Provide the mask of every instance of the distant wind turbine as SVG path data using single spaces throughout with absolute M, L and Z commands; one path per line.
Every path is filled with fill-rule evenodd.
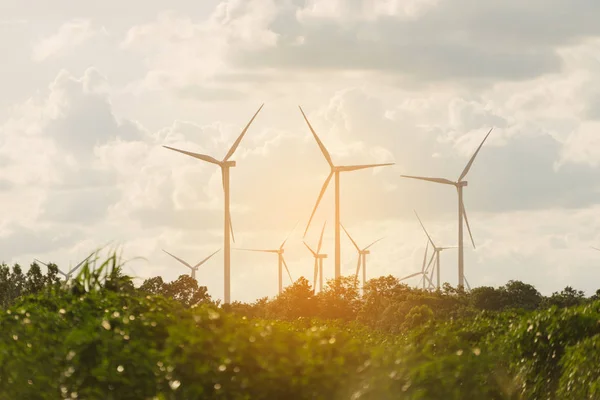
M 323 259 L 327 258 L 327 254 L 320 253 L 326 222 L 325 222 L 322 229 L 316 252 L 305 242 L 303 242 L 308 249 L 313 255 L 315 259 L 314 268 L 314 276 L 313 293 L 316 291 L 317 277 L 319 277 L 319 291 L 321 292 L 323 289 Z
M 236 166 L 236 162 L 229 160 L 233 155 L 240 143 L 246 132 L 264 105 L 263 103 L 248 123 L 230 149 L 222 161 L 220 161 L 210 156 L 181 150 L 167 146 L 162 146 L 164 147 L 219 166 L 222 172 L 222 178 L 224 194 L 224 285 L 224 304 L 230 304 L 230 285 L 231 281 L 230 266 L 230 235 L 233 236 L 230 212 L 230 190 L 229 179 L 230 173 L 229 169 Z
M 355 280 L 356 278 L 358 282 L 358 275 L 362 265 L 362 275 L 363 289 L 366 283 L 366 257 L 370 252 L 369 248 L 384 238 L 381 238 L 373 242 L 366 247 L 362 249 L 360 248 L 342 224 L 340 224 L 342 228 L 356 249 L 358 253 L 358 258 L 356 271 L 355 276 Z
M 370 168 L 393 165 L 394 163 L 360 165 L 338 166 L 334 165 L 331 156 L 321 141 L 312 127 L 301 107 L 299 106 L 301 112 L 306 122 L 331 169 L 330 173 L 323 185 L 305 230 L 304 237 L 305 237 L 313 217 L 325 192 L 332 177 L 335 175 L 335 271 L 335 279 L 341 277 L 341 260 L 340 237 L 340 172 L 347 172 Z
M 192 267 L 190 264 L 178 257 L 170 253 L 163 249 L 163 253 L 164 252 L 172 257 L 181 263 L 191 269 L 190 275 L 195 281 L 196 279 L 196 272 L 201 265 L 202 265 L 218 252 L 220 251 L 220 249 L 216 251 Z
M 464 180 L 470 169 L 478 153 L 492 131 L 493 128 L 491 128 L 467 164 L 465 168 L 456 182 L 443 178 L 436 178 L 415 176 L 401 175 L 402 177 L 427 181 L 455 186 L 458 194 L 458 277 L 458 287 L 464 287 L 464 257 L 463 234 L 463 217 L 465 222 L 474 248 L 475 246 L 468 220 L 463 200 L 463 187 L 467 186 L 468 182 Z
M 66 273 L 61 270 L 61 269 L 57 267 L 58 272 L 65 277 L 66 282 L 67 281 L 72 277 L 73 273 L 77 271 L 92 255 L 96 253 L 96 251 L 95 251 L 91 253 L 84 259 L 78 264 L 67 272 Z M 37 259 L 33 260 L 49 268 L 49 264 L 47 264 Z
M 429 288 L 430 288 L 434 286 L 431 280 L 427 275 L 427 271 L 426 267 L 427 257 L 429 242 L 427 242 L 426 248 L 424 254 L 421 271 L 411 274 L 400 279 L 399 278 L 399 282 L 414 277 L 421 275 L 423 277 L 422 278 L 419 282 L 423 281 L 423 289 L 425 289 L 425 281 L 429 281 Z
M 284 258 L 284 247 L 291 234 L 294 230 L 297 225 L 297 223 L 282 243 L 278 249 L 237 249 L 237 250 L 257 252 L 270 253 L 274 253 L 278 255 L 278 292 L 280 295 L 283 291 L 283 268 L 284 266 L 289 278 L 291 283 L 293 284 L 293 280 L 286 262 Z
M 419 216 L 416 211 L 414 211 L 421 226 L 433 248 L 433 253 L 431 258 L 427 266 L 426 271 L 433 262 L 435 262 L 430 279 L 432 278 L 433 272 L 435 270 L 437 270 L 436 278 L 437 282 L 437 289 L 440 289 L 441 285 L 440 284 L 440 253 L 444 250 L 449 249 L 456 248 L 456 246 L 444 247 L 437 247 L 428 233 L 423 224 Z

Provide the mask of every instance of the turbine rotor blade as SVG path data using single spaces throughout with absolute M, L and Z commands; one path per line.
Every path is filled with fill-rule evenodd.
M 428 281 L 430 286 L 436 286 L 433 283 L 425 273 L 423 276 L 427 281 Z
M 305 237 L 308 230 L 311 222 L 321 201 L 324 194 L 325 193 L 329 183 L 330 182 L 334 172 L 332 170 L 329 175 L 325 181 L 323 185 L 319 195 L 308 222 L 305 230 L 304 233 L 303 237 Z
M 407 178 L 420 180 L 429 181 L 437 183 L 446 184 L 456 186 L 456 183 L 447 179 L 443 178 L 435 178 L 425 177 L 415 176 L 401 175 L 401 177 Z
M 383 163 L 381 164 L 377 164 L 357 165 L 343 166 L 337 167 L 337 170 L 344 172 L 354 171 L 363 169 L 372 168 L 378 167 L 395 165 L 395 163 Z
M 293 280 L 290 272 L 286 262 L 282 254 L 282 261 L 288 275 L 288 276 L 290 279 L 291 284 L 295 283 L 294 282 Z
M 466 211 L 464 204 L 464 202 L 461 202 L 461 205 L 464 218 L 471 241 L 474 249 L 476 249 L 476 248 L 472 234 L 468 219 Z
M 362 250 L 359 247 L 350 235 L 343 225 L 343 224 L 340 223 L 340 225 L 348 237 L 351 241 L 355 248 L 360 252 Z
M 331 157 L 329 153 L 322 142 L 321 141 L 308 120 L 302 108 L 299 105 L 299 108 L 314 137 L 324 156 L 327 161 L 332 168 L 334 167 Z
M 256 117 L 263 107 L 265 103 L 263 103 L 253 116 L 241 133 L 232 146 L 225 157 L 223 161 L 228 161 L 231 156 L 233 155 L 247 131 L 250 126 Z
M 319 266 L 318 268 L 318 260 L 319 259 L 315 258 L 314 271 L 314 279 L 313 292 L 317 291 L 316 290 L 317 280 Z
M 355 279 L 358 279 L 358 275 L 360 270 L 361 262 L 361 256 L 359 252 L 359 254 L 357 264 L 355 276 Z
M 400 279 L 398 280 L 401 281 L 420 275 L 422 275 L 422 272 L 416 272 L 418 273 L 414 273 Z
M 234 232 L 232 224 L 231 214 L 229 212 L 229 221 L 230 231 L 233 243 L 235 243 L 235 239 Z
M 96 253 L 96 251 L 94 251 L 91 253 L 84 259 L 79 263 L 72 269 L 69 271 L 69 275 L 71 275 L 73 273 L 83 265 L 90 257 Z
M 368 249 L 375 244 L 380 241 L 384 239 L 384 237 L 378 239 L 377 240 L 370 244 L 366 247 L 363 250 L 363 251 Z
M 43 265 L 48 267 L 48 264 L 45 263 L 39 260 L 34 258 L 34 261 L 39 263 Z
M 591 248 L 596 250 L 599 251 L 600 251 L 600 248 L 599 248 L 592 246 L 591 247 Z
M 203 260 L 201 261 L 192 268 L 194 268 L 196 269 L 202 265 L 206 262 L 217 253 L 222 249 L 219 249 L 207 257 Z
M 430 259 L 428 263 L 427 262 L 427 267 L 425 268 L 423 272 L 425 273 L 428 272 L 429 268 L 434 260 L 436 255 L 436 250 L 434 250 Z
M 165 148 L 182 153 L 195 158 L 211 163 L 218 165 L 221 165 L 221 162 L 210 156 L 202 154 L 196 153 L 191 152 L 174 148 L 167 146 L 162 146 Z
M 315 257 L 317 257 L 317 253 L 314 251 L 313 250 L 306 242 L 303 242 L 304 244 L 313 255 Z
M 243 251 L 257 252 L 268 253 L 275 253 L 275 254 L 279 253 L 279 250 L 258 249 L 256 249 L 238 248 L 234 249 L 236 250 Z
M 324 233 L 326 224 L 326 222 L 325 220 L 322 230 L 318 244 L 317 251 L 317 253 L 320 253 Z
M 282 243 L 279 249 L 282 250 L 285 244 L 293 232 L 296 228 L 300 221 L 299 219 L 295 224 L 293 228 L 288 234 L 284 241 Z
M 170 253 L 163 249 L 162 248 L 163 252 L 164 252 L 180 262 L 184 265 L 191 269 L 193 269 L 193 267 L 185 261 L 178 257 Z
M 469 161 L 462 173 L 458 179 L 458 181 L 462 181 L 463 179 L 468 173 L 478 153 L 489 136 L 493 129 L 492 127 L 488 132 L 483 140 Z
M 425 271 L 425 267 L 427 259 L 427 255 L 428 251 L 429 242 L 427 242 L 423 260 L 421 272 L 423 272 Z
M 416 210 L 413 210 L 415 214 L 418 219 L 421 226 L 429 240 L 429 241 L 435 249 L 436 248 L 434 243 L 430 236 L 426 230 L 423 223 L 422 222 Z
M 463 276 L 464 279 L 467 286 L 467 288 L 470 292 L 471 290 L 471 288 L 465 276 Z

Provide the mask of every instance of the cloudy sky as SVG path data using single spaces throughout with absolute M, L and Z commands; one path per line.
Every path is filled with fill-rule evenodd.
M 64 265 L 74 264 L 110 239 L 122 245 L 127 271 L 141 279 L 161 274 L 168 281 L 187 271 L 160 250 L 164 249 L 195 263 L 222 246 L 223 195 L 219 168 L 162 148 L 167 145 L 223 158 L 237 135 L 262 103 L 266 103 L 232 158 L 238 163 L 231 173 L 232 217 L 238 247 L 276 248 L 299 220 L 285 253 L 293 277 L 312 276 L 312 258 L 302 243 L 302 232 L 329 168 L 296 107 L 301 104 L 337 164 L 394 162 L 395 166 L 342 174 L 342 221 L 361 246 L 382 237 L 368 260 L 368 276 L 406 275 L 419 270 L 426 239 L 412 211 L 416 208 L 438 245 L 456 245 L 457 197 L 452 187 L 402 179 L 401 173 L 456 179 L 490 126 L 495 128 L 468 175 L 465 202 L 477 248 L 465 248 L 466 274 L 471 286 L 500 285 L 512 278 L 534 284 L 544 295 L 571 285 L 590 294 L 600 287 L 600 253 L 589 248 L 600 243 L 600 47 L 599 2 L 587 0 L 476 1 L 464 0 L 173 0 L 167 3 L 156 0 L 106 1 L 96 4 L 72 0 L 6 0 L 0 3 L 0 215 L 0 259 L 28 266 L 34 257 Z M 276 257 L 271 254 L 232 252 L 232 299 L 247 301 L 277 293 Z M 312 245 L 318 240 L 319 228 L 327 221 L 324 250 L 333 256 L 333 191 L 329 189 L 305 239 Z M 198 279 L 215 298 L 223 298 L 222 251 L 200 269 Z M 450 250 L 442 254 L 442 280 L 457 284 L 457 251 Z M 357 255 L 345 235 L 342 239 L 342 272 L 354 271 Z M 333 276 L 333 257 L 325 261 L 326 277 Z

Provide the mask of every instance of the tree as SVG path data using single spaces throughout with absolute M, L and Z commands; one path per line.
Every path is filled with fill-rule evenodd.
M 169 283 L 164 285 L 164 295 L 172 298 L 180 302 L 187 307 L 192 307 L 204 302 L 209 302 L 211 298 L 208 294 L 206 286 L 198 286 L 197 280 L 187 275 L 180 275 L 178 279 Z
M 323 291 L 317 294 L 317 301 L 319 309 L 319 317 L 327 319 L 342 319 L 346 321 L 350 321 L 356 319 L 361 304 L 357 281 L 354 277 L 339 277 L 338 279 L 328 280 Z
M 547 308 L 552 306 L 556 306 L 560 308 L 569 307 L 575 306 L 584 303 L 585 295 L 583 291 L 578 291 L 567 285 L 560 293 L 556 292 L 553 292 L 552 296 L 548 297 L 544 299 L 544 306 Z
M 155 295 L 165 295 L 165 283 L 161 276 L 156 276 L 145 280 L 139 288 L 140 291 L 150 294 Z
M 539 307 L 543 298 L 541 294 L 532 285 L 523 283 L 524 282 L 511 280 L 503 287 L 505 291 L 506 308 L 519 309 L 523 309 L 529 311 L 533 311 Z
M 478 287 L 473 289 L 470 294 L 470 298 L 472 306 L 480 310 L 499 311 L 505 308 L 507 298 L 505 290 L 502 288 L 496 289 L 492 287 L 482 286 L 484 287 Z
M 316 299 L 313 293 L 312 287 L 306 278 L 301 277 L 290 286 L 286 287 L 281 294 L 276 297 L 269 305 L 270 313 L 278 318 L 286 320 L 294 320 L 300 318 L 310 318 L 317 315 L 317 308 Z

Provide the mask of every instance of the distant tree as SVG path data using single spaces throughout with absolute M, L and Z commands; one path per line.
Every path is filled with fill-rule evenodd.
M 286 320 L 294 320 L 300 318 L 309 318 L 317 316 L 317 305 L 315 296 L 314 296 L 312 287 L 306 278 L 301 277 L 290 286 L 287 286 L 280 295 L 270 302 L 269 306 L 270 312 L 274 317 Z
M 317 301 L 319 309 L 319 317 L 327 319 L 342 319 L 346 321 L 355 320 L 361 305 L 361 301 L 358 288 L 357 282 L 354 277 L 341 277 L 337 279 L 329 280 L 323 291 L 317 294 Z
M 426 305 L 420 305 L 412 308 L 408 313 L 404 319 L 403 326 L 404 329 L 412 329 L 416 327 L 420 326 L 433 319 L 434 315 L 433 311 Z
M 143 292 L 154 295 L 165 295 L 165 283 L 161 276 L 157 276 L 150 278 L 146 279 L 138 289 Z
M 45 285 L 45 278 L 42 273 L 40 266 L 34 261 L 30 266 L 30 267 L 26 275 L 25 290 L 28 294 L 32 294 L 37 293 L 43 289 Z
M 560 308 L 569 307 L 575 306 L 581 304 L 585 301 L 585 295 L 583 291 L 578 291 L 567 285 L 561 292 L 553 292 L 552 296 L 545 298 L 543 302 L 544 307 L 556 306 Z
M 506 308 L 511 309 L 523 309 L 527 311 L 533 311 L 539 307 L 543 298 L 541 294 L 536 290 L 534 286 L 518 281 L 510 280 L 503 288 L 505 292 Z
M 209 302 L 211 298 L 209 297 L 206 286 L 199 286 L 196 280 L 188 275 L 180 275 L 178 279 L 164 285 L 164 295 L 172 298 L 180 302 L 187 307 L 191 307 L 204 302 Z
M 507 298 L 505 290 L 502 288 L 498 289 L 486 286 L 473 288 L 470 294 L 470 299 L 472 306 L 480 310 L 499 311 L 505 308 Z

